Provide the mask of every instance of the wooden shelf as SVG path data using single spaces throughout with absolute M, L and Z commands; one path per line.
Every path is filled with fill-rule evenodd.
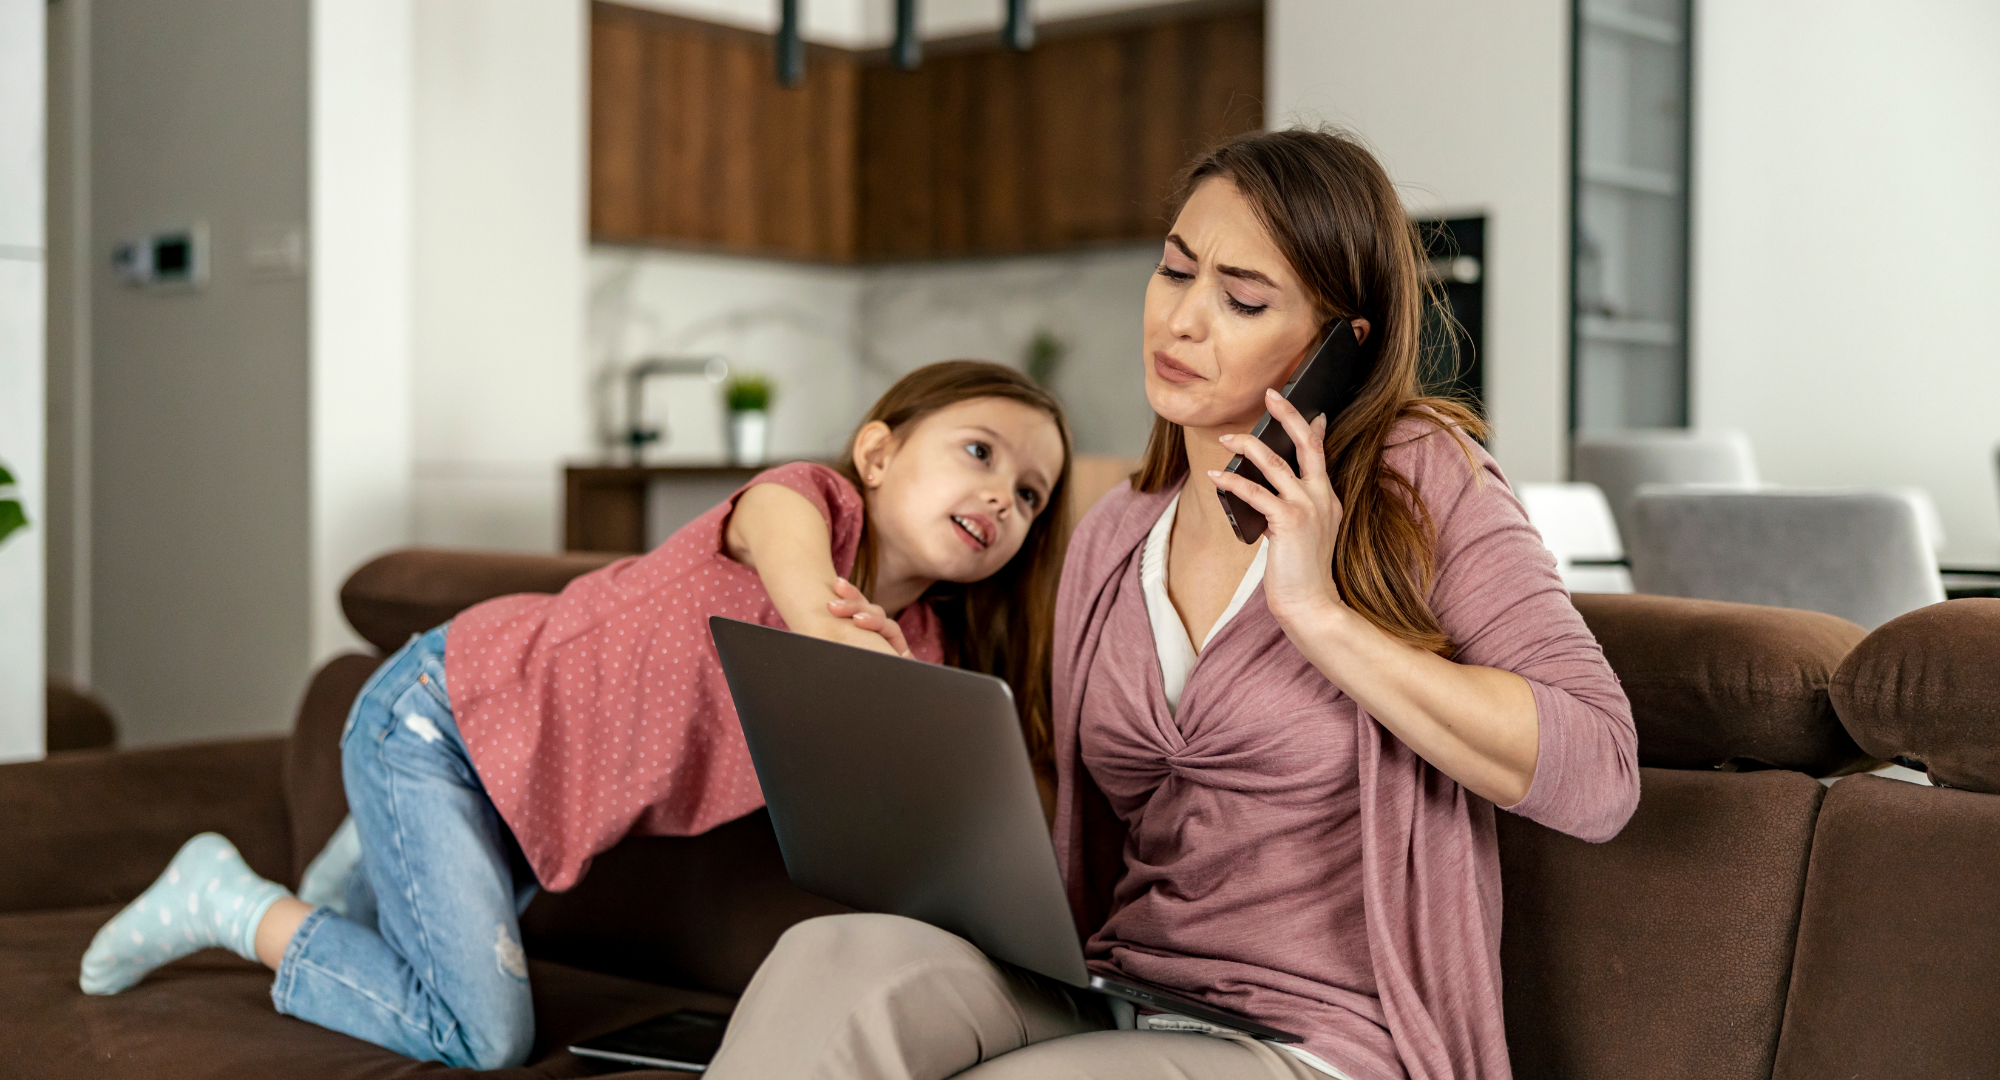
M 646 550 L 646 506 L 648 488 L 655 479 L 672 478 L 729 482 L 733 486 L 739 486 L 770 466 L 741 467 L 718 463 L 711 465 L 572 465 L 565 467 L 564 551 L 640 553 Z

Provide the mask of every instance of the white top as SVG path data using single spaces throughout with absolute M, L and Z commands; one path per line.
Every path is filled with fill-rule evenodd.
M 1154 637 L 1165 695 L 1170 711 L 1175 711 L 1199 652 L 1167 593 L 1167 561 L 1169 541 L 1180 495 L 1176 494 L 1151 530 L 1142 549 L 1140 570 L 1144 599 Z M 1258 552 L 1223 613 L 1210 629 L 1200 648 L 1204 647 L 1237 614 L 1263 579 L 1267 556 L 1267 541 L 1260 539 Z
M 1166 701 L 1171 712 L 1175 712 L 1199 652 L 1167 593 L 1167 563 L 1169 542 L 1180 496 L 1176 493 L 1150 531 L 1141 552 L 1140 574 L 1145 605 L 1153 633 Z M 1208 632 L 1200 648 L 1205 648 L 1215 635 L 1237 615 L 1263 579 L 1267 561 L 1268 538 L 1260 539 L 1258 551 L 1229 603 Z M 1136 1026 L 1152 1029 L 1239 1035 L 1215 1025 L 1174 1014 L 1161 1014 L 1137 1018 Z M 1342 1080 L 1351 1080 L 1344 1072 L 1297 1045 L 1271 1043 L 1317 1071 Z

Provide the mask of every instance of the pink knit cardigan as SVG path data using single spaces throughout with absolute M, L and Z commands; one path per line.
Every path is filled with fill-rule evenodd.
M 1492 459 L 1467 440 L 1478 467 L 1469 464 L 1455 433 L 1408 421 L 1391 437 L 1387 462 L 1413 481 L 1437 527 L 1436 577 L 1429 599 L 1464 662 L 1506 668 L 1529 679 L 1538 709 L 1540 754 L 1531 790 L 1511 811 L 1586 840 L 1603 841 L 1618 833 L 1637 803 L 1636 739 L 1628 702 L 1555 573 L 1554 565 Z M 1357 724 L 1363 906 L 1368 947 L 1382 1010 L 1403 1069 L 1411 1078 L 1505 1078 L 1510 1075 L 1501 999 L 1501 891 L 1493 806 L 1432 767 L 1343 695 L 1327 721 Z M 1118 591 L 1137 578 L 1126 571 L 1174 490 L 1138 495 L 1127 484 L 1102 499 L 1080 524 L 1070 544 L 1056 614 L 1053 728 L 1058 782 L 1055 840 L 1079 935 L 1087 939 L 1105 922 L 1123 865 L 1124 827 L 1082 762 L 1079 730 L 1086 686 Z M 1254 698 L 1259 674 L 1255 663 L 1230 674 L 1232 693 Z M 1258 882 L 1230 882 L 1255 907 Z

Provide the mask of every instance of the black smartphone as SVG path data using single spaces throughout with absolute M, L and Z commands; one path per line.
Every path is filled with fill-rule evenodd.
M 705 1071 L 720 1046 L 729 1016 L 685 1008 L 568 1047 L 570 1052 L 579 1056 L 650 1067 L 688 1071 Z
M 1369 370 L 1352 324 L 1345 319 L 1334 322 L 1312 353 L 1295 370 L 1281 392 L 1309 424 L 1324 413 L 1331 423 L 1357 396 Z M 1218 489 L 1222 507 L 1238 539 L 1247 544 L 1257 542 L 1267 529 L 1266 517 L 1238 496 Z M 1297 450 L 1285 428 L 1266 411 L 1251 433 L 1271 449 L 1296 473 L 1299 464 Z M 1275 494 L 1276 488 L 1257 466 L 1241 455 L 1235 456 L 1224 471 L 1250 478 Z

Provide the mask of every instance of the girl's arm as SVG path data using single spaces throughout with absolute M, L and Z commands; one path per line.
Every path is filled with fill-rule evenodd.
M 780 616 L 791 630 L 837 642 L 904 656 L 910 654 L 899 626 L 839 577 L 833 562 L 830 529 L 820 510 L 800 494 L 778 483 L 757 484 L 739 496 L 724 536 L 728 556 L 756 571 Z

